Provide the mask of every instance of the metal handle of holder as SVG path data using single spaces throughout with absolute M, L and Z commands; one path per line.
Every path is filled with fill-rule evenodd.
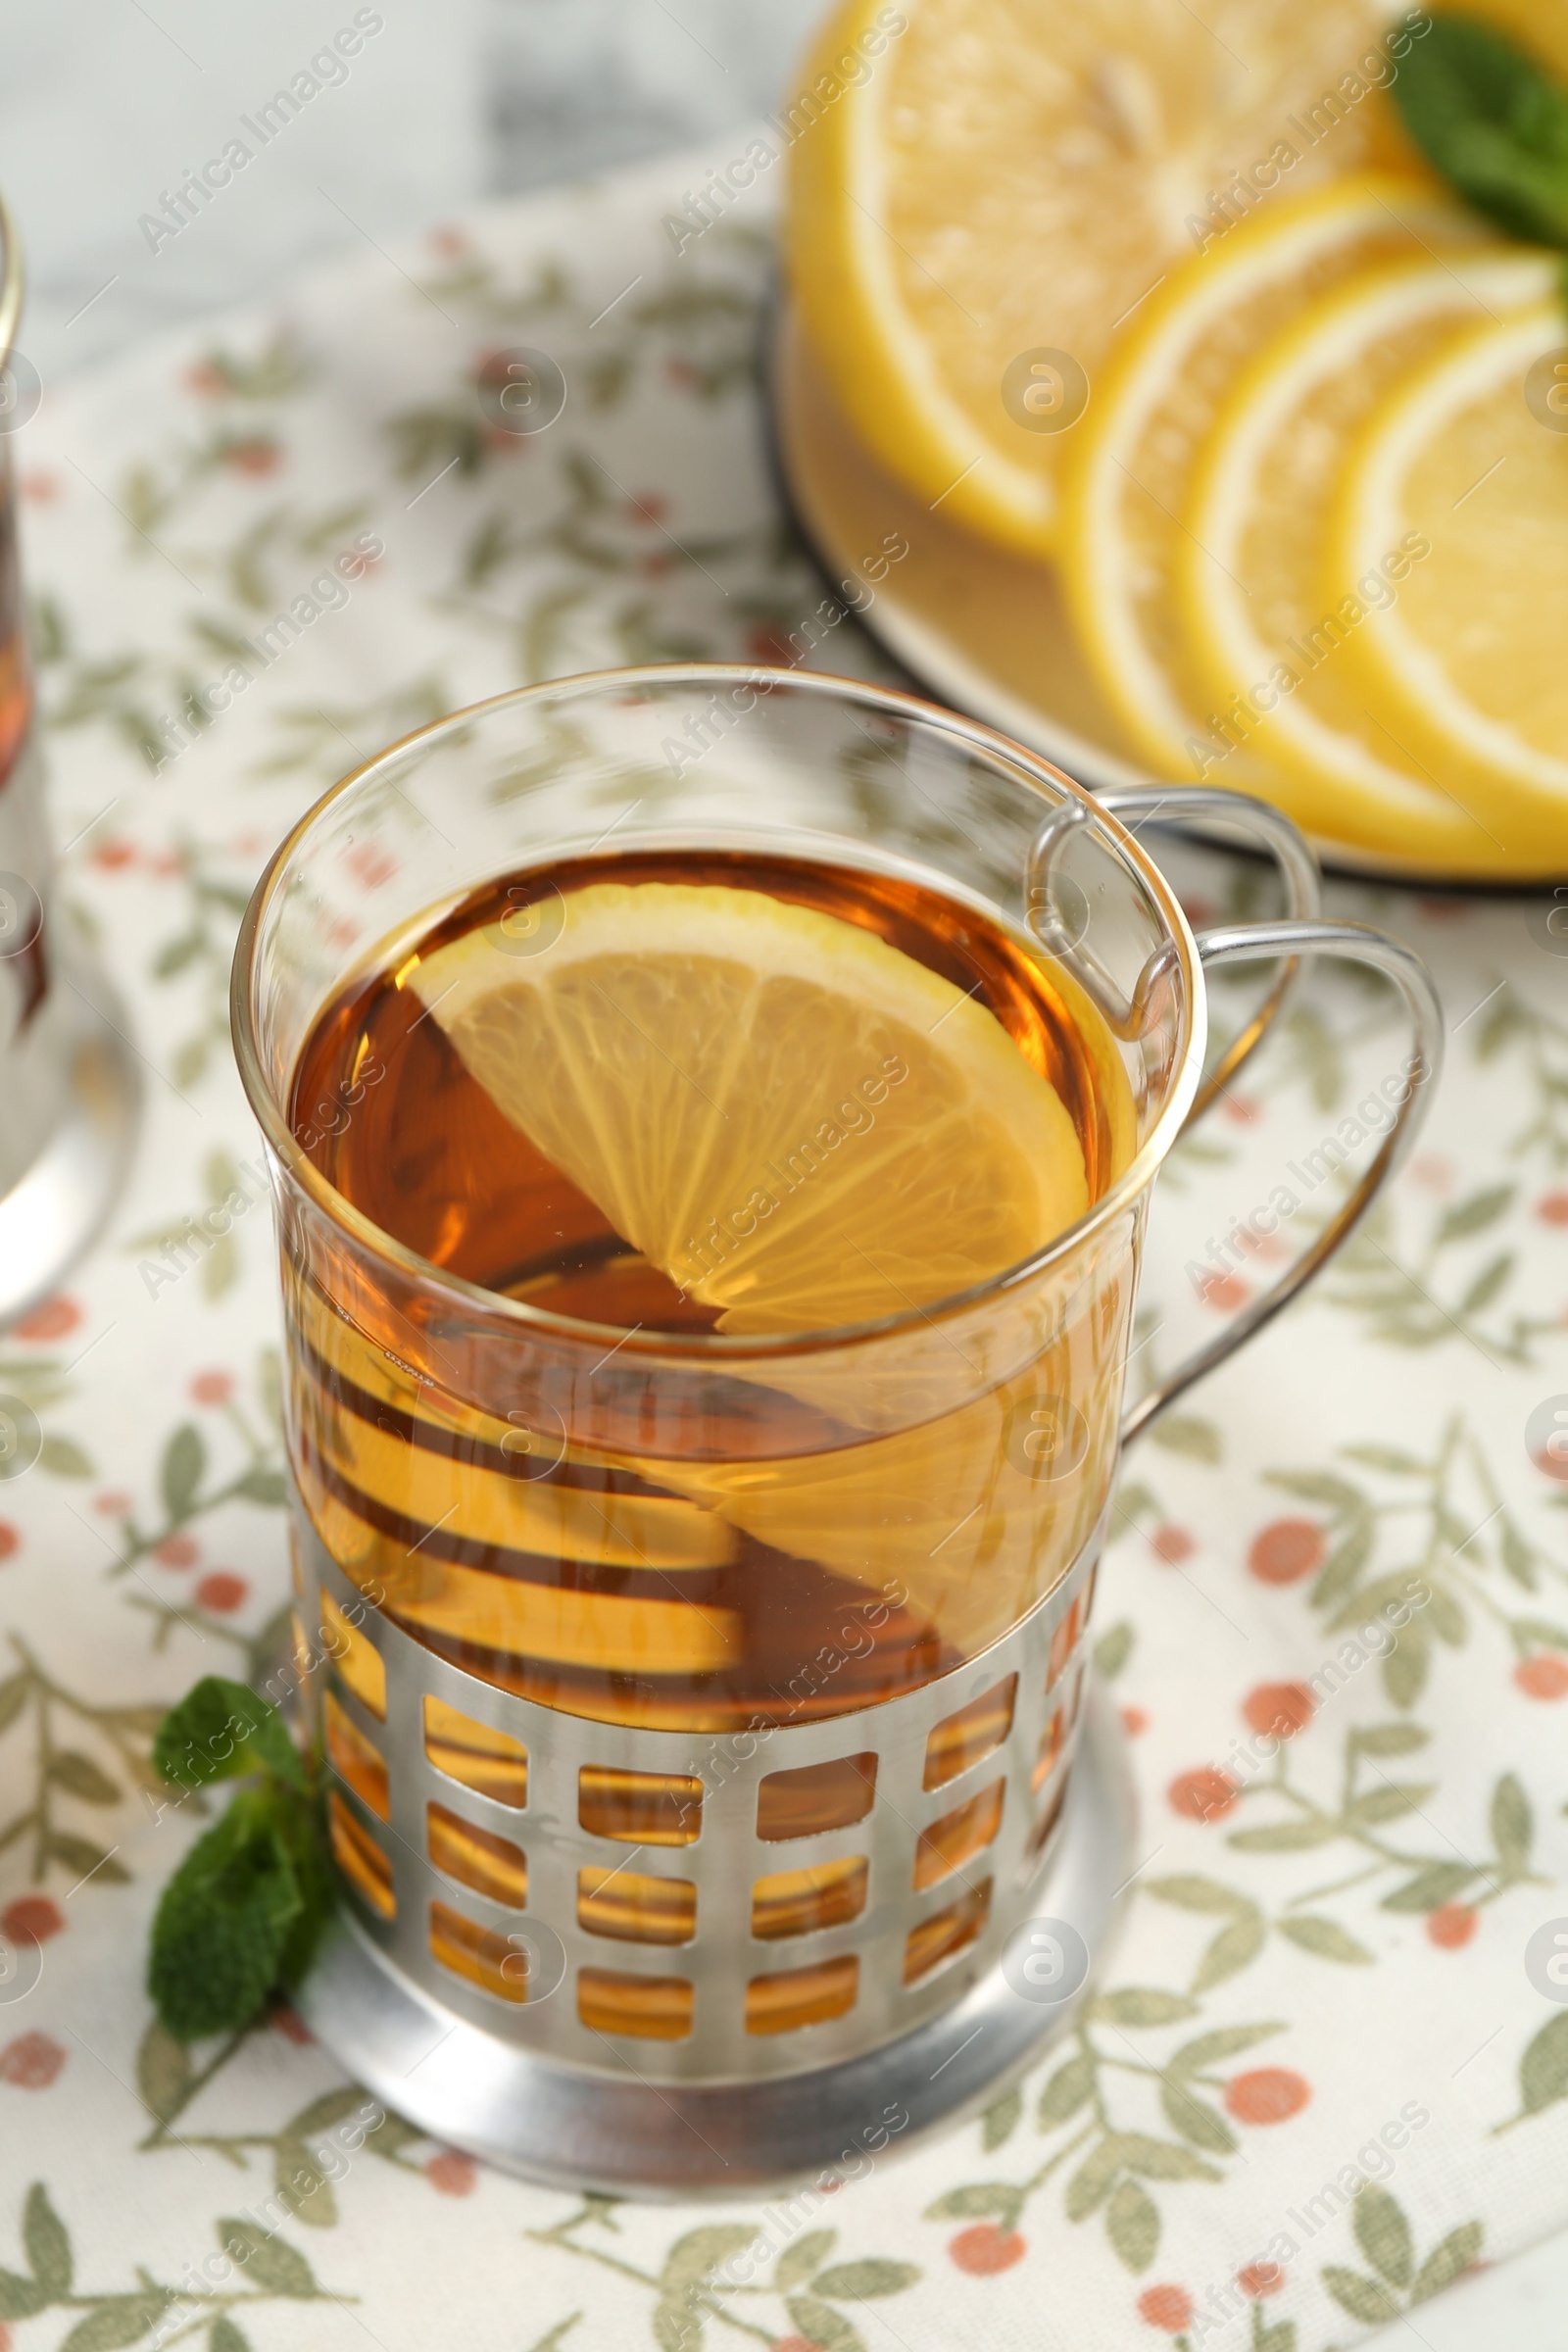
M 1197 1350 L 1125 1415 L 1121 1434 L 1124 1446 L 1191 1386 L 1229 1357 L 1287 1304 L 1340 1250 L 1406 1152 L 1426 1104 L 1418 1089 L 1437 1077 L 1443 1058 L 1444 1025 L 1440 1003 L 1425 964 L 1404 943 L 1363 924 L 1320 919 L 1238 924 L 1200 933 L 1196 944 L 1204 968 L 1285 953 L 1297 963 L 1305 955 L 1332 955 L 1379 970 L 1396 987 L 1410 1017 L 1413 1051 L 1409 1071 L 1411 1083 L 1375 1156 L 1348 1200 L 1301 1255 L 1262 1295 L 1238 1312 L 1216 1339 Z
M 1321 874 L 1303 835 L 1279 808 L 1248 795 L 1212 787 L 1113 787 L 1098 795 L 1098 806 L 1122 819 L 1190 821 L 1235 827 L 1274 860 L 1285 884 L 1287 919 L 1311 920 L 1321 914 Z M 1159 983 L 1175 965 L 1173 942 L 1153 951 L 1128 1000 L 1084 944 L 1060 921 L 1052 869 L 1074 830 L 1090 819 L 1090 809 L 1069 799 L 1049 815 L 1032 845 L 1027 871 L 1029 920 L 1042 945 L 1067 964 L 1119 1038 L 1130 1041 L 1143 1033 Z M 1285 1003 L 1299 973 L 1299 957 L 1291 954 L 1265 999 L 1202 1083 L 1188 1116 L 1188 1124 L 1200 1117 L 1248 1062 Z

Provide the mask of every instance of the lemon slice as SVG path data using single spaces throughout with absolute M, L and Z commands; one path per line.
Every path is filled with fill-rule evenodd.
M 1085 1156 L 1066 1107 L 989 1011 L 950 983 L 858 925 L 761 894 L 715 886 L 601 883 L 566 896 L 562 933 L 544 952 L 520 958 L 499 927 L 475 929 L 418 961 L 408 977 L 469 1069 L 511 1122 L 589 1197 L 625 1241 L 719 1314 L 725 1332 L 787 1333 L 877 1320 L 953 1296 L 1030 1256 L 1086 1210 Z
M 1271 756 L 1299 779 L 1297 790 L 1277 795 L 1318 831 L 1439 865 L 1507 873 L 1546 847 L 1535 818 L 1554 814 L 1524 793 L 1497 794 L 1476 773 L 1422 758 L 1396 714 L 1381 710 L 1346 651 L 1379 614 L 1421 593 L 1429 541 L 1385 511 L 1351 569 L 1325 561 L 1325 526 L 1354 437 L 1391 384 L 1490 312 L 1506 311 L 1549 289 L 1556 264 L 1546 254 L 1505 248 L 1374 275 L 1317 306 L 1264 350 L 1219 417 L 1196 478 L 1179 564 L 1181 609 L 1221 722 L 1205 731 L 1220 777 L 1229 765 L 1228 736 Z M 1558 826 L 1556 852 L 1568 850 L 1568 826 Z M 1528 572 L 1511 538 L 1512 560 Z
M 813 1559 L 872 1592 L 901 1595 L 957 1654 L 973 1656 L 1008 1631 L 1078 1556 L 1103 1511 L 1114 1468 L 1122 1378 L 1130 1338 L 1118 1319 L 1114 1345 L 1106 1344 L 1104 1313 L 1079 1296 L 1068 1331 L 1027 1369 L 986 1396 L 919 1426 L 869 1434 L 861 1443 L 809 1456 L 739 1464 L 659 1463 L 653 1474 L 776 1550 Z M 1065 1431 L 1069 1449 L 1039 1471 L 1016 1442 L 1016 1433 L 1053 1427 Z
M 933 506 L 1001 545 L 1039 553 L 1054 541 L 1060 454 L 1078 429 L 1043 431 L 1003 385 L 1010 368 L 1042 351 L 1064 353 L 1098 401 L 1101 367 L 1122 322 L 1179 262 L 1279 184 L 1295 192 L 1366 160 L 1388 128 L 1379 101 L 1356 73 L 1396 12 L 1380 0 L 1219 0 L 1198 11 L 1163 0 L 1088 0 L 1047 9 L 1036 0 L 904 0 L 897 10 L 856 0 L 833 13 L 807 62 L 797 99 L 780 117 L 791 143 L 786 251 L 808 336 L 844 411 L 868 450 Z
M 1190 662 L 1176 614 L 1176 575 L 1185 538 L 1183 516 L 1199 453 L 1239 368 L 1309 301 L 1374 262 L 1420 255 L 1423 243 L 1458 246 L 1480 234 L 1464 216 L 1412 181 L 1369 172 L 1307 199 L 1279 201 L 1171 277 L 1127 329 L 1074 447 L 1063 485 L 1062 569 L 1073 616 L 1100 684 L 1156 774 L 1191 781 L 1202 771 L 1190 746 L 1204 735 L 1210 707 L 1208 685 Z M 1269 765 L 1243 749 L 1226 766 L 1225 783 L 1269 794 L 1275 782 Z
M 1457 763 L 1482 775 L 1498 815 L 1488 820 L 1530 849 L 1535 865 L 1561 867 L 1568 851 L 1568 323 L 1558 301 L 1485 325 L 1439 355 L 1394 392 L 1372 421 L 1345 480 L 1330 538 L 1332 564 L 1348 578 L 1411 531 L 1430 543 L 1431 553 L 1402 585 L 1397 605 L 1372 615 L 1348 648 L 1361 683 L 1389 706 L 1389 721 L 1441 771 Z

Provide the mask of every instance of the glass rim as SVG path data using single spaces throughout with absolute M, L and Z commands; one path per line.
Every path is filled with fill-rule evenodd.
M 231 968 L 229 1000 L 233 1049 L 242 1086 L 269 1150 L 310 1200 L 365 1250 L 416 1283 L 529 1332 L 584 1346 L 613 1342 L 617 1353 L 699 1364 L 800 1356 L 890 1339 L 956 1318 L 1031 1283 L 1126 1210 L 1147 1190 L 1182 1129 L 1199 1085 L 1205 1043 L 1205 992 L 1196 942 L 1174 892 L 1133 833 L 1065 771 L 997 730 L 912 693 L 827 673 L 759 664 L 688 662 L 614 666 L 514 688 L 455 710 L 399 738 L 340 778 L 295 821 L 267 861 L 241 918 Z M 505 1296 L 445 1269 L 394 1239 L 324 1178 L 295 1137 L 264 1068 L 254 1017 L 252 981 L 260 933 L 288 861 L 327 811 L 386 765 L 498 711 L 571 695 L 680 685 L 792 687 L 831 699 L 856 699 L 897 718 L 912 718 L 1017 770 L 1022 783 L 1075 800 L 1135 869 L 1176 944 L 1190 1028 L 1183 1056 L 1155 1124 L 1120 1178 L 1079 1218 L 1033 1254 L 958 1293 L 874 1320 L 811 1331 L 770 1335 L 647 1331 L 582 1320 Z

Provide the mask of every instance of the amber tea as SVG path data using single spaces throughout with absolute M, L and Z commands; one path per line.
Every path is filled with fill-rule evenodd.
M 383 1233 L 470 1285 L 603 1330 L 600 1383 L 613 1376 L 622 1335 L 812 1333 L 925 1309 L 1035 1254 L 1107 1190 L 1131 1157 L 1132 1098 L 1100 1015 L 1025 935 L 921 884 L 875 871 L 742 854 L 660 854 L 540 866 L 490 885 L 372 963 L 322 1013 L 297 1063 L 290 1121 L 323 1177 Z M 565 1392 L 482 1415 L 443 1374 L 440 1332 L 390 1329 L 375 1299 L 357 1329 L 300 1265 L 290 1281 L 298 1478 L 325 1548 L 415 1636 L 473 1674 L 571 1713 L 661 1727 L 792 1722 L 864 1706 L 949 1670 L 1017 1620 L 1079 1552 L 1103 1499 L 1112 1418 L 1096 1400 L 1120 1364 L 1126 1285 L 1099 1286 L 1090 1313 L 1063 1306 L 1034 1354 L 977 1399 L 896 1426 L 804 1363 L 715 1362 L 702 1417 L 654 1445 L 639 1426 L 639 1364 L 625 1357 L 619 1432 L 583 1444 Z

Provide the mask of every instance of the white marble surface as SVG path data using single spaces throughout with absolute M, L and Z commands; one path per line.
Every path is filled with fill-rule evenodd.
M 301 265 L 366 241 L 385 247 L 485 194 L 538 186 L 717 135 L 772 104 L 784 89 L 821 0 L 679 0 L 678 13 L 655 0 L 389 0 L 343 81 L 323 89 L 176 238 L 152 251 L 137 222 L 189 169 L 198 167 L 355 17 L 354 0 L 270 0 L 267 10 L 242 11 L 230 0 L 59 0 L 48 8 L 5 0 L 0 132 L 4 184 L 27 255 L 30 294 L 21 344 L 49 382 L 174 318 L 283 291 Z M 1466 2283 L 1372 2340 L 1376 2351 L 1462 2352 L 1488 2338 L 1518 2352 L 1556 2352 L 1568 2298 L 1568 2236 Z
M 388 0 L 367 13 L 384 20 L 334 85 L 323 87 L 176 236 L 151 249 L 139 219 L 212 156 L 356 16 L 360 0 L 270 0 L 266 10 L 216 0 L 56 0 L 49 7 L 3 0 L 4 73 L 0 76 L 0 171 L 28 263 L 30 293 L 21 345 L 48 382 L 152 328 L 208 309 L 282 292 L 301 264 L 363 242 L 389 245 L 483 195 L 530 188 L 703 140 L 762 112 L 786 86 L 821 0 Z

